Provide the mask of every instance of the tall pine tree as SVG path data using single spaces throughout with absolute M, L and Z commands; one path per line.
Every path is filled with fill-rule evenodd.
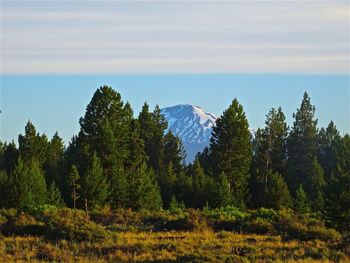
M 106 177 L 103 171 L 102 165 L 100 160 L 96 153 L 94 153 L 91 163 L 84 175 L 82 179 L 82 193 L 83 197 L 87 200 L 90 207 L 93 207 L 97 205 L 104 205 L 107 199 L 109 192 L 109 188 Z
M 314 185 L 312 185 L 313 170 L 313 163 L 316 156 L 317 134 L 317 120 L 314 119 L 315 107 L 311 103 L 308 95 L 305 91 L 300 108 L 297 111 L 293 116 L 295 120 L 289 136 L 288 145 L 288 174 L 287 181 L 293 195 L 295 196 L 298 185 L 301 184 L 309 196 L 314 189 Z
M 246 198 L 247 197 L 249 173 L 252 157 L 251 135 L 249 129 L 248 123 L 243 108 L 235 98 L 229 108 L 225 110 L 220 118 L 216 121 L 216 125 L 213 130 L 210 146 L 211 148 L 212 162 L 214 166 L 214 172 L 217 177 L 224 172 L 228 179 L 231 190 L 233 194 L 233 203 L 239 207 L 244 207 Z

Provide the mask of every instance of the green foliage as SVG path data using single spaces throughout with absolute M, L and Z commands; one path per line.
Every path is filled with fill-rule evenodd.
M 288 184 L 293 195 L 295 196 L 298 186 L 301 184 L 306 192 L 310 195 L 314 187 L 311 183 L 313 174 L 313 161 L 316 156 L 317 136 L 317 120 L 314 119 L 315 107 L 311 103 L 310 98 L 305 91 L 300 108 L 297 111 L 293 116 L 295 119 L 292 129 L 289 136 L 288 147 Z
M 138 170 L 134 173 L 130 174 L 129 183 L 130 181 L 129 190 L 129 207 L 137 209 L 143 209 L 156 210 L 162 208 L 162 202 L 159 187 L 155 179 L 154 173 L 147 169 L 146 163 L 143 163 Z
M 323 211 L 324 201 L 324 197 L 323 193 L 324 189 L 326 183 L 325 183 L 323 170 L 321 166 L 317 161 L 316 158 L 315 158 L 312 164 L 312 169 L 311 180 L 310 184 L 312 185 L 310 196 L 312 203 L 311 205 L 314 211 Z
M 173 195 L 170 201 L 169 207 L 169 211 L 172 213 L 182 212 L 185 208 L 185 206 L 183 202 L 179 203 L 176 199 Z
M 306 192 L 304 190 L 301 184 L 299 186 L 296 192 L 296 197 L 294 203 L 294 207 L 297 212 L 302 213 L 306 213 L 310 212 L 310 202 Z
M 242 106 L 238 103 L 237 99 L 234 99 L 231 105 L 223 113 L 217 121 L 213 131 L 210 145 L 212 158 L 211 159 L 215 174 L 218 177 L 224 172 L 227 176 L 232 194 L 234 204 L 239 207 L 244 207 L 248 189 L 248 181 L 249 173 L 252 157 L 251 137 L 247 120 Z
M 89 206 L 93 207 L 97 205 L 103 205 L 108 196 L 109 191 L 108 187 L 109 187 L 105 176 L 102 167 L 101 162 L 99 158 L 95 152 L 92 158 L 91 164 L 88 168 L 82 179 L 82 194 L 85 200 L 86 198 Z
M 216 185 L 215 198 L 215 207 L 224 207 L 233 204 L 233 200 L 232 192 L 230 188 L 230 185 L 229 180 L 224 172 L 222 172 L 218 179 L 218 181 Z
M 266 198 L 266 205 L 269 207 L 276 209 L 287 208 L 291 206 L 292 202 L 288 187 L 283 178 L 280 174 L 279 174 L 273 173 L 275 174 L 271 174 L 270 179 L 268 186 L 268 192 Z
M 274 173 L 278 173 L 284 177 L 286 170 L 287 153 L 286 148 L 288 129 L 285 119 L 285 116 L 280 107 L 278 110 L 272 108 L 266 116 L 265 127 L 264 129 L 258 129 L 255 136 L 254 145 L 254 153 L 251 185 L 250 189 L 253 202 L 255 207 L 266 205 L 266 202 L 271 202 L 271 196 L 268 196 L 271 189 L 276 182 L 276 177 L 271 178 Z M 277 183 L 281 183 L 280 179 Z
M 0 171 L 0 192 L 2 196 L 1 195 L 0 202 L 0 207 L 7 207 L 11 205 L 11 201 L 10 199 L 9 201 L 11 188 L 9 176 L 7 175 L 6 171 Z
M 148 165 L 157 173 L 163 169 L 164 162 L 163 158 L 164 154 L 164 132 L 167 127 L 167 123 L 164 117 L 160 112 L 160 108 L 157 104 L 153 112 L 154 113 L 149 112 L 149 105 L 146 103 L 144 103 L 142 110 L 139 115 L 138 120 L 140 124 L 141 137 L 145 144 L 145 151 L 148 157 Z
M 47 190 L 47 199 L 46 197 L 47 202 L 46 203 L 50 205 L 57 206 L 55 207 L 60 207 L 64 205 L 61 194 L 59 189 L 55 183 L 56 182 L 52 182 L 49 186 Z
M 62 172 L 64 153 L 64 147 L 62 138 L 60 138 L 57 132 L 56 132 L 49 143 L 48 142 L 48 146 L 46 154 L 46 160 L 44 164 L 44 168 L 45 176 L 47 183 L 55 182 L 56 183 L 60 186 L 62 187 L 63 183 L 63 170 Z
M 47 152 L 49 143 L 45 134 L 41 135 L 37 132 L 32 122 L 28 121 L 25 127 L 25 135 L 20 134 L 18 138 L 19 146 L 19 151 L 23 159 L 27 161 L 37 161 L 40 167 L 43 165 L 46 160 L 47 156 Z
M 326 208 L 326 212 L 327 216 L 335 225 L 338 229 L 342 230 L 346 229 L 350 229 L 350 165 L 350 135 L 346 135 L 341 139 L 337 154 L 337 166 L 334 173 L 331 178 L 327 191 L 327 196 L 328 196 Z
M 39 166 L 39 163 L 32 159 L 29 163 L 25 163 L 20 156 L 14 170 L 13 174 L 10 178 L 9 185 L 11 188 L 11 204 L 15 207 L 22 209 L 33 207 L 39 205 L 46 203 L 46 184 L 43 172 Z
M 80 185 L 76 182 L 78 181 L 80 177 L 77 167 L 74 165 L 73 164 L 70 170 L 68 178 L 69 184 L 71 188 L 71 197 L 73 201 L 73 207 L 75 210 L 76 206 L 76 201 L 79 199 L 78 190 L 80 187 Z
M 43 216 L 43 220 L 47 228 L 45 234 L 45 238 L 52 240 L 62 239 L 73 240 L 79 242 L 86 241 L 91 242 L 95 242 L 103 240 L 107 237 L 107 233 L 104 228 L 89 220 L 87 218 L 84 212 L 80 210 L 72 210 L 63 208 L 58 210 L 49 210 L 44 212 Z

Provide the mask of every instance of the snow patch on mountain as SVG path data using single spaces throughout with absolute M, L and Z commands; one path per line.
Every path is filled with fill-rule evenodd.
M 214 114 L 208 112 L 201 108 L 197 106 L 186 104 L 183 104 L 164 108 L 160 111 L 165 117 L 168 123 L 168 130 L 172 131 L 172 132 L 182 140 L 187 156 L 185 162 L 189 163 L 193 161 L 197 152 L 201 152 L 206 147 L 209 145 L 210 140 L 213 126 L 214 126 L 217 118 Z

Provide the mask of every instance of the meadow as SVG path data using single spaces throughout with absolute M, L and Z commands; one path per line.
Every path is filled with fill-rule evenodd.
M 153 212 L 144 210 L 136 212 L 129 209 L 112 209 L 108 207 L 97 208 L 88 214 L 84 211 L 65 208 L 57 208 L 50 206 L 45 206 L 25 212 L 18 212 L 14 209 L 0 210 L 0 262 L 7 262 L 272 262 L 350 262 L 349 258 L 350 248 L 347 236 L 327 227 L 322 220 L 317 219 L 317 214 L 299 215 L 289 210 L 278 211 L 269 209 L 250 210 L 243 212 L 233 207 L 197 210 L 180 208 Z

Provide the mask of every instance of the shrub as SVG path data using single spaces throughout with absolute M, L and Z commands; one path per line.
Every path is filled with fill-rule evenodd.
M 263 220 L 271 223 L 276 222 L 279 220 L 279 214 L 276 210 L 272 209 L 261 208 L 257 210 L 250 211 L 250 218 L 254 220 L 257 219 L 263 219 Z
M 247 223 L 246 230 L 246 231 L 250 233 L 261 234 L 274 234 L 275 232 L 274 226 L 267 220 L 265 219 L 259 218 L 257 219 L 256 219 L 251 222 Z
M 55 210 L 50 210 L 45 213 L 45 217 L 44 219 L 47 227 L 45 235 L 46 238 L 51 240 L 64 239 L 72 240 L 80 242 L 81 241 L 89 241 L 94 242 L 99 241 L 105 239 L 107 235 L 107 231 L 101 226 L 88 219 L 83 211 L 77 210 L 73 210 L 66 208 Z
M 37 221 L 32 215 L 22 212 L 16 217 L 12 217 L 12 214 L 10 217 L 1 227 L 1 232 L 5 235 L 26 235 L 39 236 L 43 235 L 45 231 L 45 227 L 43 223 L 44 222 Z

